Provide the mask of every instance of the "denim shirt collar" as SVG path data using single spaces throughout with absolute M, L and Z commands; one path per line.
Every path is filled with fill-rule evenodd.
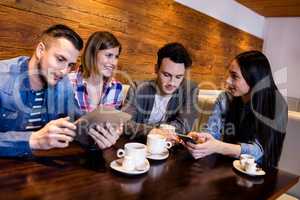
M 25 58 L 20 60 L 20 74 L 23 75 L 24 75 L 23 83 L 22 85 L 22 89 L 31 89 L 30 84 L 28 69 L 28 65 L 30 58 L 28 57 Z

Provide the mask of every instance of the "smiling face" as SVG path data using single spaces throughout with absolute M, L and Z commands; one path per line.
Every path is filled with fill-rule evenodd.
M 226 78 L 227 89 L 232 95 L 236 97 L 243 96 L 247 95 L 249 93 L 250 89 L 249 85 L 247 83 L 242 75 L 240 68 L 240 67 L 236 61 L 234 59 L 230 65 L 229 70 L 229 74 L 227 80 Z
M 164 58 L 159 69 L 156 69 L 158 86 L 162 95 L 169 95 L 175 92 L 178 87 L 179 89 L 179 87 L 183 80 L 185 75 L 185 67 L 183 63 L 177 63 L 173 62 L 170 58 Z
M 42 42 L 39 43 L 36 52 L 36 56 L 38 60 L 38 66 L 40 74 L 49 86 L 55 86 L 58 82 L 60 80 L 70 71 L 71 67 L 75 66 L 76 62 L 79 52 L 70 41 L 64 38 L 52 38 L 45 44 Z
M 99 50 L 97 54 L 97 66 L 99 70 L 104 78 L 111 78 L 113 75 L 114 71 L 117 67 L 119 56 L 119 47 L 115 47 L 115 48 L 106 49 L 102 50 Z

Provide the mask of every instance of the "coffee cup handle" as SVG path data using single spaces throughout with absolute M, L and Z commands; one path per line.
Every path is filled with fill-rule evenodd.
M 172 142 L 168 141 L 166 143 L 166 148 L 170 149 L 173 145 Z
M 124 157 L 125 156 L 125 152 L 124 149 L 118 149 L 117 152 L 117 157 L 120 158 Z
M 258 166 L 257 163 L 255 163 L 253 164 L 256 169 L 257 169 Z

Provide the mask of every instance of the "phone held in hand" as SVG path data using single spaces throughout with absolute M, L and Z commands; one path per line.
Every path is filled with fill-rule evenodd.
M 197 142 L 190 136 L 182 134 L 177 134 L 178 137 L 186 143 L 189 142 L 195 144 L 197 144 Z

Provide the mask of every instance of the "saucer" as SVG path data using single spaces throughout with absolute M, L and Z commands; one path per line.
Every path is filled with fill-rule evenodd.
M 147 152 L 147 156 L 145 156 L 149 159 L 154 160 L 163 160 L 168 158 L 169 154 L 169 150 L 167 149 L 165 149 L 165 151 L 159 154 L 152 154 L 149 152 Z
M 145 169 L 136 169 L 132 170 L 128 171 L 130 170 L 125 170 L 120 163 L 122 163 L 123 158 L 122 160 L 122 158 L 120 159 L 115 160 L 110 163 L 110 167 L 115 170 L 122 173 L 130 175 L 137 175 L 142 174 L 148 172 L 148 171 L 150 168 L 150 164 L 148 160 L 146 158 L 145 163 Z
M 242 168 L 240 164 L 240 160 L 235 160 L 234 162 L 233 160 L 233 165 L 235 169 L 239 170 L 238 171 L 251 176 L 262 176 L 266 174 L 264 170 L 260 169 L 255 172 L 256 173 L 251 173 L 244 170 Z

